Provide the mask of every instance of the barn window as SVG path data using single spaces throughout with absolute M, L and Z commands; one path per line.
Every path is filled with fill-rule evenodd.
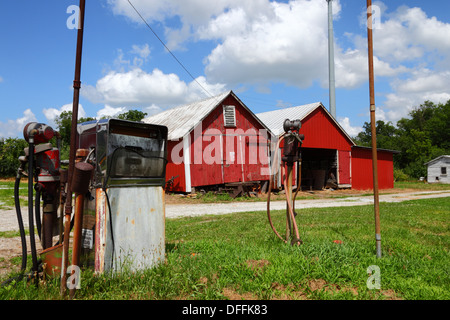
M 445 167 L 441 167 L 441 175 L 446 175 L 447 173 L 447 168 Z
M 223 108 L 224 121 L 225 127 L 236 127 L 236 121 L 235 106 L 229 105 L 224 105 Z

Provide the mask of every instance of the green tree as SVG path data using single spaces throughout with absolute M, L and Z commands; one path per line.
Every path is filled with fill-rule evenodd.
M 379 119 L 376 123 L 376 132 L 377 148 L 390 149 L 394 149 L 397 147 L 395 142 L 397 137 L 396 134 L 397 130 L 394 125 L 390 122 L 385 122 Z M 371 129 L 371 123 L 365 122 L 363 126 L 363 131 L 358 134 L 354 139 L 355 143 L 359 145 L 364 146 L 371 147 L 372 143 L 371 136 L 372 138 Z
M 119 119 L 131 121 L 139 122 L 147 116 L 147 115 L 148 114 L 138 110 L 130 110 L 126 112 L 118 115 L 117 118 Z
M 10 177 L 15 176 L 17 170 L 20 165 L 19 157 L 24 155 L 24 148 L 28 147 L 28 143 L 23 139 L 13 138 L 2 139 L 0 141 L 0 177 Z
M 391 149 L 400 151 L 400 154 L 394 155 L 394 164 L 396 168 L 401 170 L 410 176 L 416 178 L 426 175 L 426 168 L 425 163 L 443 154 L 450 154 L 450 100 L 443 104 L 434 104 L 433 102 L 427 101 L 412 110 L 408 116 L 397 121 L 396 127 L 390 122 L 386 123 L 380 120 L 376 122 L 377 146 L 379 148 Z M 357 135 L 354 139 L 355 143 L 365 146 L 371 146 L 371 129 L 370 124 L 366 122 L 363 127 L 364 130 Z

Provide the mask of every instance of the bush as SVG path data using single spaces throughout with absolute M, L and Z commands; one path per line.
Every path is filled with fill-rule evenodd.
M 7 177 L 13 177 L 16 175 L 17 169 L 20 165 L 19 156 L 24 155 L 24 148 L 28 147 L 28 143 L 24 139 L 12 138 L 5 139 L 0 139 L 0 177 L 6 178 Z
M 394 177 L 394 181 L 406 181 L 410 180 L 410 177 L 400 169 L 396 168 L 395 168 L 393 173 Z

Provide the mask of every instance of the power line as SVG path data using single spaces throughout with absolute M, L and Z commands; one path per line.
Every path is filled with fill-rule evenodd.
M 166 45 L 153 29 L 147 22 L 140 13 L 131 2 L 132 1 L 128 0 L 128 2 L 135 11 L 146 25 L 160 42 L 171 55 L 177 62 L 187 73 L 209 96 L 209 97 L 213 97 L 213 95 L 197 81 L 197 80 L 189 71 L 183 64 L 172 52 Z

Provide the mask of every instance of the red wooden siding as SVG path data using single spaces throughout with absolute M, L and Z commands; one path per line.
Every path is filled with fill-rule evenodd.
M 372 154 L 370 149 L 356 147 L 352 149 L 352 188 L 358 190 L 373 189 L 373 179 L 372 158 Z M 394 187 L 393 170 L 393 152 L 379 150 L 377 153 L 378 177 L 378 183 L 379 189 L 389 189 Z
M 267 151 L 258 154 L 255 160 L 253 153 L 258 148 L 253 143 L 264 142 L 267 149 L 267 140 L 259 135 L 263 127 L 254 116 L 243 107 L 233 96 L 229 95 L 225 100 L 209 113 L 207 117 L 190 133 L 190 177 L 191 187 L 195 187 L 228 183 L 266 180 L 270 178 L 261 174 L 263 168 L 268 168 L 268 156 Z M 173 176 L 180 175 L 175 181 L 173 191 L 187 192 L 186 187 L 185 167 L 183 163 L 175 165 L 170 158 L 166 171 L 166 180 Z M 223 113 L 223 105 L 235 105 L 236 127 L 225 127 Z M 174 145 L 183 141 L 169 142 L 169 155 Z M 196 134 L 201 132 L 201 136 L 195 137 Z
M 183 141 L 168 141 L 168 162 L 166 168 L 166 181 L 173 177 L 179 176 L 174 179 L 173 187 L 172 187 L 171 191 L 175 191 L 182 192 L 186 191 L 185 167 L 183 163 L 174 163 L 174 159 L 172 159 L 172 152 L 174 148 L 179 144 L 183 145 Z M 181 148 L 178 156 L 182 159 L 183 157 L 183 149 Z
M 302 126 L 299 132 L 305 135 L 305 138 L 303 143 L 303 147 L 312 148 L 334 149 L 341 150 L 351 151 L 352 142 L 344 135 L 342 131 L 326 113 L 323 109 L 317 108 L 302 121 Z
M 344 151 L 338 150 L 338 184 L 350 184 L 352 183 L 351 174 L 351 152 L 349 151 Z

